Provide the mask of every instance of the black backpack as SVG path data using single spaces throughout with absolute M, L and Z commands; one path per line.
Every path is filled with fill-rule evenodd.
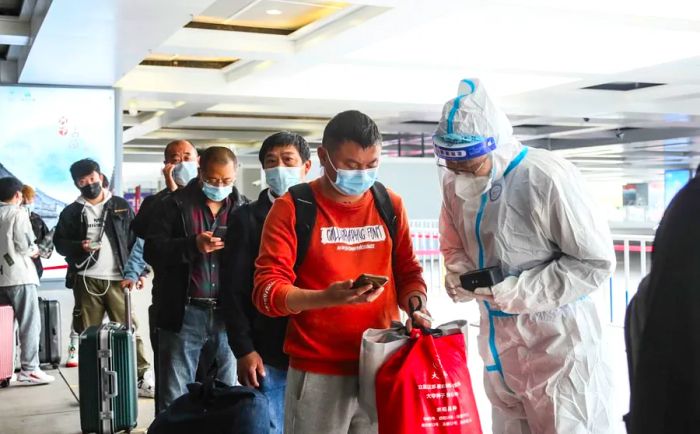
M 311 186 L 305 182 L 289 188 L 289 192 L 295 204 L 295 215 L 296 219 L 295 230 L 297 237 L 297 255 L 294 269 L 297 270 L 304 260 L 308 250 L 317 213 L 317 204 Z M 382 219 L 386 225 L 391 239 L 395 244 L 397 233 L 397 217 L 389 195 L 385 186 L 376 181 L 370 190 L 374 198 L 375 205 Z

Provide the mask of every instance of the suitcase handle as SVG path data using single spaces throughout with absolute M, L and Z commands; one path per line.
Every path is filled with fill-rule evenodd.
M 132 316 L 131 293 L 135 285 L 124 288 L 125 305 L 126 313 L 126 323 L 125 325 L 127 330 L 133 331 Z
M 104 373 L 107 378 L 108 378 L 109 392 L 105 393 L 107 398 L 114 398 L 118 396 L 117 373 L 114 371 L 109 371 L 105 370 Z

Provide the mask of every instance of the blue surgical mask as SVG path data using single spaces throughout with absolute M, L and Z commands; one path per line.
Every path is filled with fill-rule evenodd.
M 193 179 L 197 176 L 198 172 L 198 166 L 196 162 L 192 161 L 185 161 L 180 163 L 175 166 L 172 172 L 173 179 L 178 186 L 185 186 Z
M 213 186 L 205 182 L 203 182 L 202 190 L 207 198 L 214 202 L 220 202 L 226 199 L 232 192 L 232 186 L 223 186 L 221 187 Z
M 336 179 L 335 183 L 331 182 L 335 189 L 340 193 L 347 196 L 356 196 L 364 194 L 366 192 L 373 186 L 377 179 L 378 172 L 378 168 L 374 168 L 361 170 L 354 170 L 336 169 L 329 157 L 328 161 L 336 173 Z
M 290 167 L 280 166 L 272 168 L 265 169 L 265 174 L 266 182 L 273 193 L 277 196 L 282 196 L 289 188 L 302 182 L 302 167 Z

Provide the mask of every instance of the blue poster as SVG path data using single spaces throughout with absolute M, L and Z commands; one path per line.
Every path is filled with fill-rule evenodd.
M 115 95 L 112 89 L 63 88 L 24 86 L 0 86 L 0 177 L 13 176 L 36 189 L 35 210 L 45 221 L 50 229 L 55 226 L 59 214 L 66 205 L 74 201 L 79 196 L 69 172 L 71 163 L 83 158 L 91 158 L 96 160 L 105 174 L 112 180 L 115 164 Z M 44 277 L 62 277 L 66 271 L 52 270 L 52 265 L 62 264 L 63 260 L 55 252 L 48 265 L 49 270 Z
M 673 197 L 690 181 L 690 170 L 686 169 L 678 169 L 674 170 L 666 170 L 664 180 L 664 191 L 665 205 L 667 208 Z

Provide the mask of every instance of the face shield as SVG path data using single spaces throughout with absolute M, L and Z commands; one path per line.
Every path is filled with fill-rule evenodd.
M 447 184 L 454 184 L 454 193 L 459 197 L 465 200 L 469 200 L 485 192 L 490 186 L 492 171 L 484 175 L 478 176 L 485 165 L 490 163 L 490 154 L 496 147 L 495 138 L 473 135 L 462 135 L 454 134 L 436 135 L 433 138 L 436 162 L 441 186 L 444 190 Z

